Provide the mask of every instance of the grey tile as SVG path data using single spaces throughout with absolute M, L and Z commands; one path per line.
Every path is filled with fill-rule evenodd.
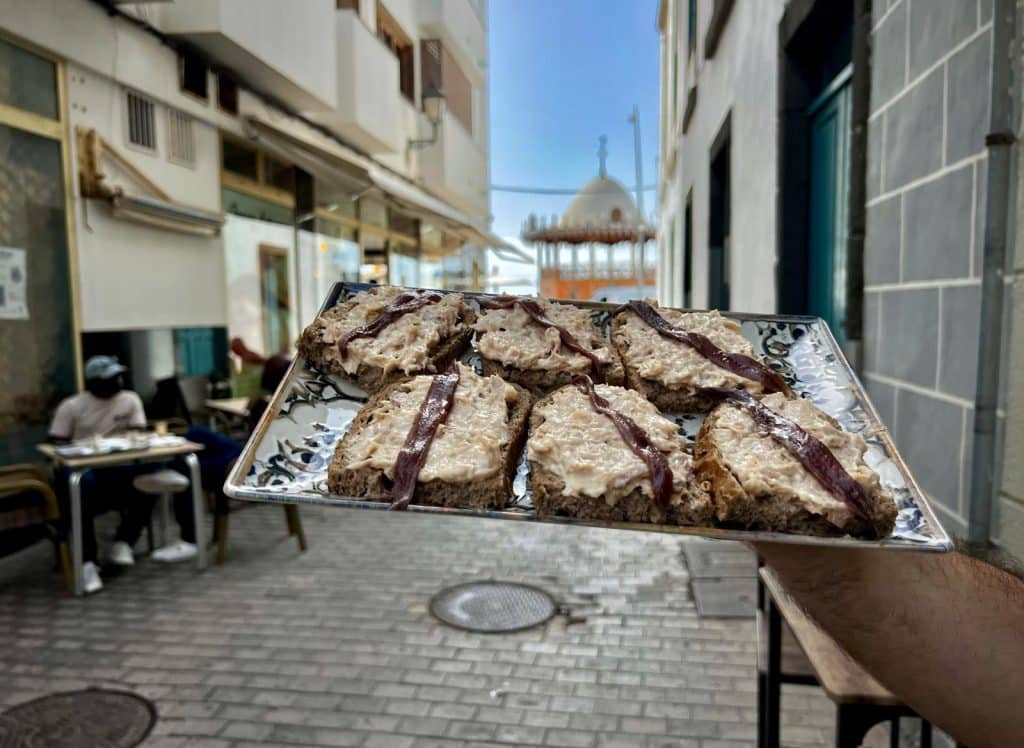
M 867 208 L 867 219 L 864 261 L 865 285 L 874 285 L 898 282 L 900 277 L 901 196 L 898 195 Z
M 885 426 L 891 431 L 895 429 L 896 418 L 895 403 L 896 391 L 894 387 L 871 378 L 865 378 L 864 384 L 869 396 Z
M 941 354 L 939 365 L 939 390 L 967 399 L 973 399 L 975 394 L 981 296 L 981 286 L 956 286 L 943 288 L 941 292 L 941 324 L 940 328 Z
M 960 503 L 962 516 L 969 517 L 972 498 L 972 493 L 970 489 L 973 460 L 973 443 L 974 409 L 968 409 L 965 414 L 963 425 L 963 448 L 961 469 L 960 492 Z M 997 450 L 996 454 L 1003 454 Z
M 941 67 L 926 77 L 895 102 L 887 111 L 884 156 L 885 161 L 883 191 L 892 190 L 931 173 L 942 166 L 943 91 L 943 71 Z
M 980 36 L 950 58 L 948 65 L 948 73 L 946 107 L 947 126 L 946 145 L 946 163 L 952 163 L 985 150 L 984 140 L 989 116 L 991 38 L 993 34 L 989 31 Z
M 877 371 L 912 383 L 934 388 L 936 379 L 938 321 L 938 289 L 902 289 L 883 292 L 880 312 L 882 333 L 878 349 Z
M 967 277 L 970 273 L 971 220 L 973 193 L 973 165 L 969 165 L 905 192 L 903 266 L 902 280 L 907 281 L 930 280 Z
M 716 579 L 695 579 L 690 582 L 700 616 L 719 618 L 748 618 L 754 616 L 756 597 L 756 578 L 752 576 L 746 578 L 740 577 Z
M 993 18 L 993 12 L 994 0 L 979 0 L 980 12 L 980 23 L 983 25 Z
M 963 407 L 900 388 L 897 393 L 898 418 L 895 437 L 898 448 L 906 459 L 913 473 L 928 495 L 952 511 L 957 512 L 960 477 L 960 453 L 963 435 L 962 430 Z
M 879 326 L 879 316 L 881 309 L 881 294 L 877 292 L 865 292 L 863 302 L 863 330 L 864 352 L 864 367 L 866 371 L 878 372 L 878 353 L 882 342 L 878 334 Z
M 871 107 L 875 109 L 887 102 L 906 85 L 906 40 L 907 8 L 905 2 L 892 11 L 874 32 L 872 42 L 873 54 L 871 64 Z
M 909 10 L 910 76 L 911 80 L 940 59 L 975 30 L 977 21 L 977 4 L 971 0 L 954 0 L 950 2 L 935 3 L 931 0 L 912 2 Z
M 866 178 L 866 195 L 868 200 L 872 199 L 881 193 L 882 141 L 883 131 L 885 124 L 885 113 L 868 122 L 868 132 Z

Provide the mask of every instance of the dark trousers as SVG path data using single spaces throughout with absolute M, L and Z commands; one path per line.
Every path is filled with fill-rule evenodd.
M 223 484 L 232 465 L 241 453 L 242 446 L 230 438 L 203 426 L 193 425 L 184 436 L 189 440 L 203 445 L 204 449 L 197 453 L 200 465 L 201 482 L 204 490 L 214 493 L 218 508 L 226 506 L 226 498 L 223 493 Z M 174 502 L 175 518 L 179 525 L 182 540 L 192 543 L 196 542 L 196 528 L 190 492 L 176 494 Z M 174 463 L 174 468 L 188 476 L 187 467 L 182 459 Z
M 137 542 L 151 515 L 155 501 L 154 497 L 138 492 L 132 484 L 133 478 L 154 469 L 152 465 L 130 465 L 96 469 L 85 474 L 81 482 L 82 536 L 83 562 L 97 561 L 97 545 L 94 524 L 95 517 L 108 511 L 118 511 L 122 517 L 114 541 L 122 541 L 133 547 Z M 64 469 L 59 477 L 57 491 L 61 515 L 60 531 L 65 538 L 69 532 L 71 521 L 70 498 L 67 481 L 71 471 Z

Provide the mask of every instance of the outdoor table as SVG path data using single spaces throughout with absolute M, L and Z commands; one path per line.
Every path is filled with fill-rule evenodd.
M 81 481 L 86 474 L 96 468 L 145 463 L 167 462 L 176 457 L 182 457 L 189 468 L 196 525 L 197 569 L 201 570 L 206 567 L 206 546 L 201 533 L 203 510 L 203 504 L 199 462 L 196 453 L 204 448 L 201 444 L 188 441 L 183 441 L 176 444 L 117 451 L 93 455 L 67 456 L 60 454 L 57 445 L 46 443 L 37 445 L 37 450 L 44 455 L 57 467 L 64 467 L 70 470 L 68 481 L 71 511 L 71 527 L 72 573 L 75 596 L 81 596 L 84 592 L 81 568 L 83 563 L 82 532 Z
M 214 417 L 213 421 L 222 420 L 225 427 L 224 432 L 230 434 L 234 426 L 245 426 L 250 413 L 249 398 L 243 397 L 215 399 L 206 400 L 204 404 Z

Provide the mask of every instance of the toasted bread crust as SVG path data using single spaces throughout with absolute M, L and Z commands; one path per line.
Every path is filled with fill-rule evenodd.
M 667 517 L 655 500 L 637 488 L 611 505 L 602 497 L 592 497 L 565 493 L 565 483 L 561 478 L 538 463 L 530 461 L 533 502 L 539 516 L 566 516 L 604 521 L 688 525 L 707 525 L 712 522 L 713 506 L 705 487 L 696 480 L 692 480 L 683 504 L 671 506 Z M 530 431 L 536 430 L 544 421 L 541 407 L 547 398 L 536 403 L 530 418 Z
M 542 397 L 554 390 L 571 383 L 578 372 L 554 371 L 538 369 L 520 369 L 480 355 L 484 375 L 498 375 L 508 381 L 526 388 L 536 397 Z M 609 345 L 609 352 L 612 357 L 611 363 L 605 368 L 606 383 L 622 386 L 625 382 L 623 366 L 615 349 Z
M 513 385 L 520 394 L 509 413 L 509 427 L 510 439 L 503 456 L 501 469 L 494 476 L 465 483 L 450 483 L 438 480 L 417 483 L 411 502 L 415 505 L 484 509 L 489 508 L 498 509 L 507 505 L 512 494 L 512 482 L 526 436 L 527 421 L 532 403 L 531 395 L 523 388 Z M 351 427 L 336 447 L 334 457 L 328 471 L 328 488 L 335 495 L 361 498 L 372 501 L 390 502 L 392 483 L 380 469 L 366 467 L 355 470 L 347 469 L 349 447 L 360 431 L 372 417 L 377 407 L 390 396 L 392 389 L 401 383 L 396 382 L 377 392 L 363 407 L 352 422 Z
M 611 340 L 624 368 L 626 382 L 629 388 L 634 389 L 663 411 L 671 413 L 706 413 L 714 407 L 716 402 L 700 394 L 700 387 L 689 385 L 670 388 L 660 383 L 641 377 L 634 367 L 629 366 L 626 354 L 630 346 L 629 338 L 625 331 L 625 326 L 627 310 L 619 310 L 613 317 L 611 323 Z M 753 392 L 754 396 L 761 397 L 761 392 Z
M 871 506 L 872 522 L 854 516 L 842 527 L 838 527 L 820 515 L 808 511 L 801 502 L 778 496 L 749 493 L 728 467 L 716 442 L 711 437 L 711 433 L 725 405 L 721 405 L 707 416 L 698 435 L 694 450 L 696 459 L 695 471 L 701 481 L 708 485 L 713 499 L 717 520 L 725 526 L 738 526 L 746 529 L 820 536 L 840 536 L 846 534 L 855 536 L 884 538 L 892 533 L 897 513 L 895 503 L 880 487 L 872 490 L 865 486 Z
M 326 355 L 326 351 L 333 347 L 334 343 L 323 342 L 323 335 L 327 320 L 333 317 L 342 316 L 357 303 L 352 298 L 325 312 L 304 330 L 298 341 L 298 354 L 319 370 L 353 381 L 369 393 L 374 393 L 391 384 L 402 381 L 418 374 L 442 371 L 453 361 L 459 358 L 469 345 L 473 334 L 472 326 L 476 319 L 476 312 L 463 302 L 460 309 L 460 321 L 450 336 L 439 341 L 430 353 L 427 364 L 422 371 L 406 372 L 395 370 L 387 373 L 380 367 L 361 363 L 353 376 L 345 372 L 336 361 Z

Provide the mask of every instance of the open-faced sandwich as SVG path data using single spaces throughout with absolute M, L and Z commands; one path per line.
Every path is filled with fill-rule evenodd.
M 469 508 L 501 508 L 511 497 L 511 484 L 524 438 L 531 402 L 530 393 L 495 376 L 481 376 L 461 363 L 453 363 L 446 371 L 433 375 L 422 375 L 390 385 L 376 394 L 360 411 L 337 447 L 328 472 L 328 486 L 334 494 L 391 502 L 393 508 L 403 509 L 409 504 Z
M 319 370 L 349 378 L 371 393 L 390 383 L 412 375 L 442 371 L 465 350 L 471 339 L 475 312 L 465 303 L 461 294 L 406 290 L 399 287 L 381 286 L 359 293 L 325 312 L 303 331 L 298 343 L 298 352 Z
M 479 298 L 481 313 L 475 323 L 477 349 L 481 357 L 485 373 L 497 374 L 509 381 L 522 385 L 538 396 L 570 383 L 575 376 L 588 375 L 594 380 L 622 384 L 624 376 L 619 357 L 592 321 L 589 310 L 572 305 L 525 297 L 500 296 Z
M 677 426 L 638 393 L 618 386 L 595 384 L 583 376 L 578 381 L 557 390 L 536 404 L 531 415 L 527 452 L 531 468 L 533 501 L 539 516 L 559 515 L 601 520 L 691 525 L 708 523 L 713 513 L 709 496 L 694 476 L 685 438 L 678 433 Z
M 865 462 L 866 443 L 861 436 L 845 432 L 836 421 L 807 400 L 789 399 L 777 392 L 758 400 L 744 391 L 719 389 L 704 394 L 718 405 L 705 419 L 695 446 L 696 473 L 710 488 L 719 522 L 750 529 L 816 535 L 848 535 L 881 538 L 891 534 L 897 513 L 895 502 L 880 484 L 879 476 Z
M 741 389 L 757 396 L 774 392 L 790 394 L 782 378 L 754 356 L 752 347 L 742 334 L 738 323 L 715 312 L 683 312 L 658 307 L 656 302 L 635 300 L 628 303 L 615 313 L 612 323 L 612 341 L 622 360 L 628 385 L 641 393 L 663 410 L 671 412 L 706 411 L 712 405 L 701 393 L 701 389 L 719 387 Z

